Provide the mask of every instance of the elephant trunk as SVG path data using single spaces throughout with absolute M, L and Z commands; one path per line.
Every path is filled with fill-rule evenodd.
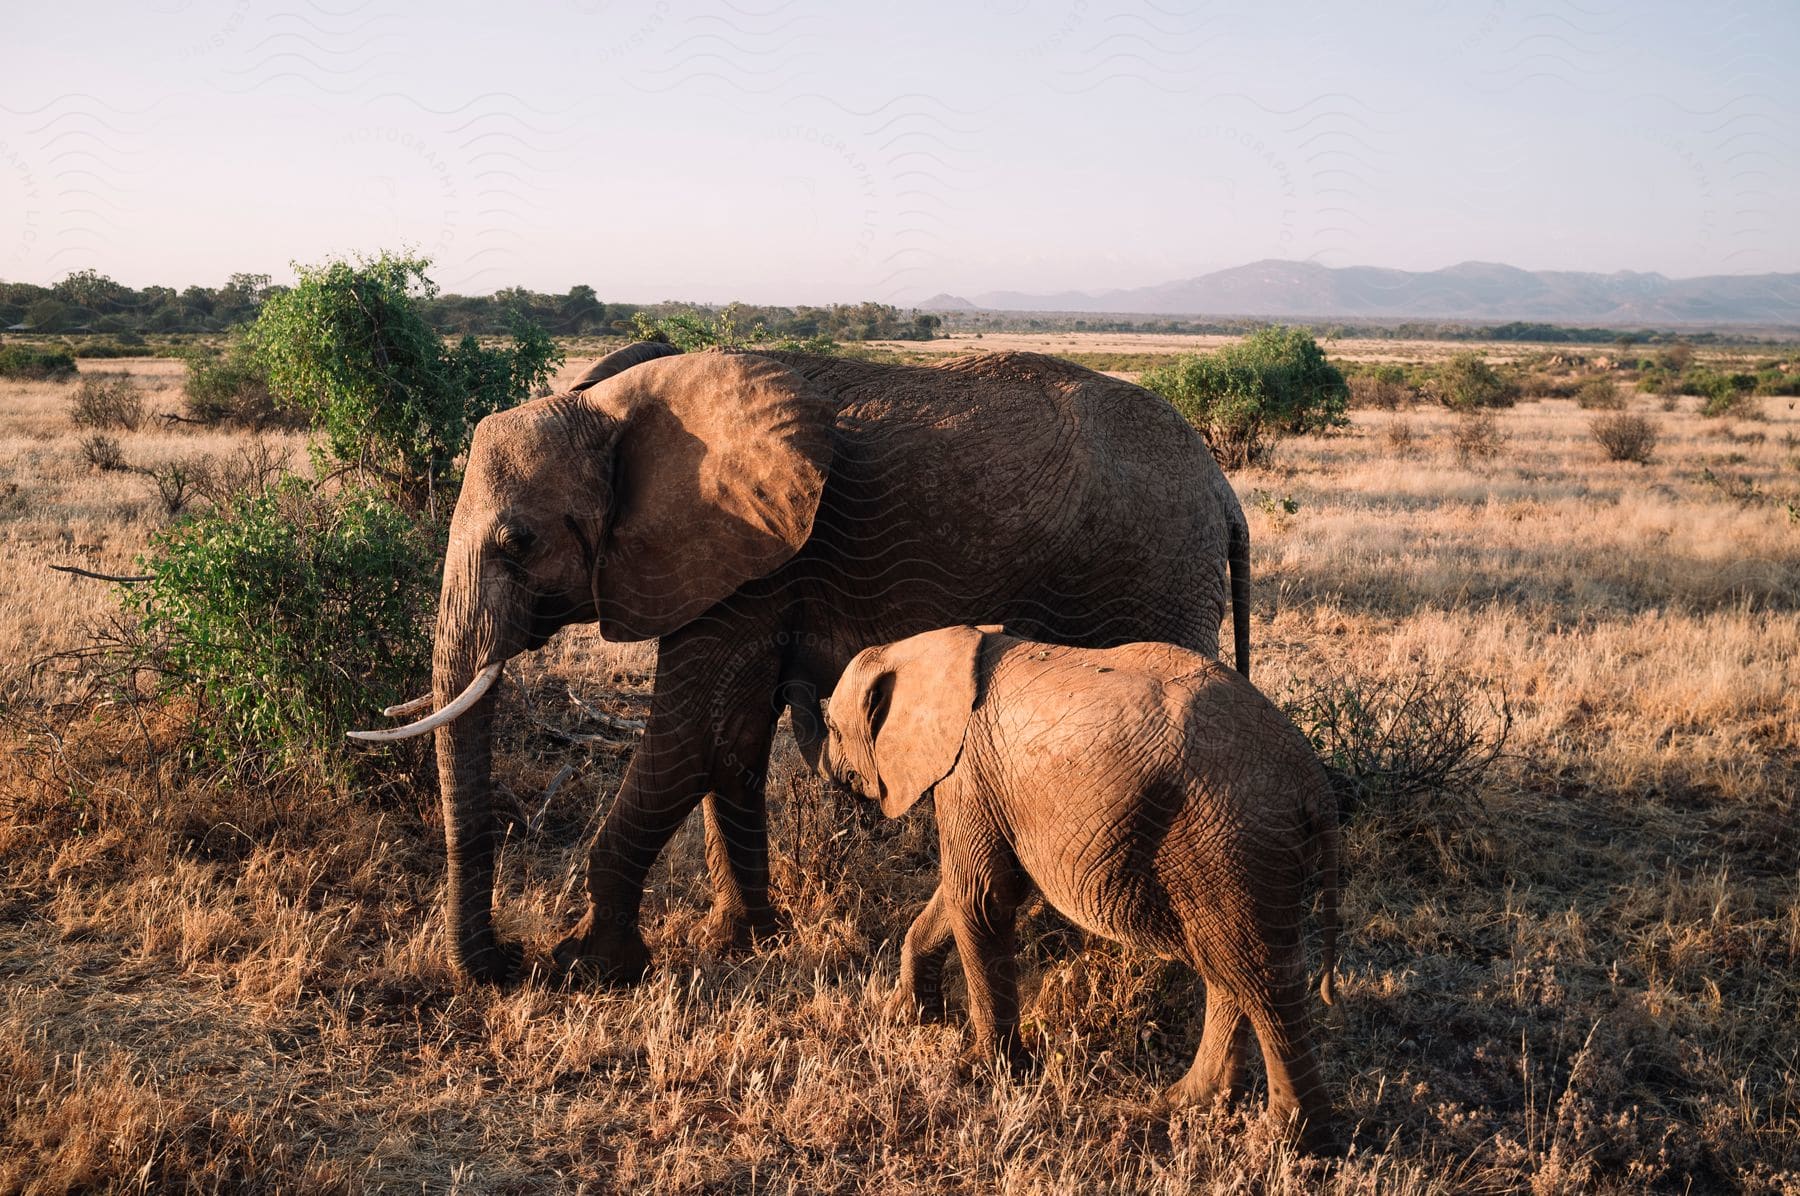
M 497 983 L 506 980 L 511 960 L 493 933 L 493 898 L 496 833 L 491 800 L 491 735 L 497 687 L 491 687 L 457 719 L 435 730 L 447 858 L 446 916 L 457 967 L 468 977 Z M 434 695 L 440 707 L 462 693 L 482 669 L 505 658 L 493 630 L 498 622 L 479 608 L 472 560 L 447 564 L 434 648 Z
M 492 903 L 495 836 L 490 796 L 491 743 L 490 734 L 493 700 L 490 694 L 457 723 L 436 731 L 447 857 L 447 918 L 457 966 L 471 978 L 493 981 L 503 980 L 507 969 L 492 928 Z

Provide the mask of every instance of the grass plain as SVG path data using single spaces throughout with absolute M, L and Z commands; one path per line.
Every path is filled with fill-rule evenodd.
M 1513 717 L 1505 752 L 1470 802 L 1362 806 L 1350 814 L 1338 1004 L 1322 1014 L 1322 1054 L 1355 1148 L 1340 1162 L 1294 1158 L 1255 1122 L 1253 1104 L 1150 1121 L 1147 1102 L 1187 1065 L 1199 1030 L 1200 987 L 1174 967 L 1078 935 L 1039 913 L 1022 926 L 1027 1022 L 1043 1066 L 1017 1079 L 958 1068 L 959 1026 L 915 1027 L 888 1009 L 898 940 L 935 880 L 929 811 L 881 824 L 817 787 L 784 738 L 769 781 L 776 880 L 792 932 L 755 957 L 714 959 L 686 946 L 706 901 L 701 828 L 689 824 L 653 872 L 645 916 L 660 967 L 643 987 L 621 992 L 471 989 L 449 973 L 435 912 L 443 875 L 434 773 L 422 766 L 411 798 L 230 786 L 179 764 L 179 712 L 108 704 L 73 660 L 28 671 L 30 659 L 81 645 L 113 605 L 107 586 L 46 571 L 51 562 L 122 572 L 165 515 L 143 476 L 87 468 L 62 384 L 0 384 L 0 389 L 0 1191 L 224 1189 L 1339 1192 L 1800 1192 L 1800 416 L 1788 398 L 1761 399 L 1762 420 L 1703 420 L 1693 400 L 1631 399 L 1662 431 L 1651 465 L 1606 461 L 1572 400 L 1528 401 L 1498 414 L 1501 447 L 1485 460 L 1457 454 L 1454 414 L 1433 407 L 1359 412 L 1341 433 L 1281 442 L 1270 461 L 1232 477 L 1253 523 L 1257 680 L 1277 697 L 1422 674 L 1459 676 Z M 629 759 L 631 737 L 572 745 L 543 731 L 582 720 L 569 694 L 618 714 L 643 714 L 655 653 L 573 629 L 512 670 L 497 769 L 511 823 L 502 867 L 501 925 L 541 953 L 580 912 L 583 850 Z M 240 449 L 243 435 L 152 422 L 117 437 L 133 466 Z M 178 366 L 132 360 L 155 411 L 179 406 Z M 1052 334 L 1004 346 L 1133 354 L 1151 349 Z

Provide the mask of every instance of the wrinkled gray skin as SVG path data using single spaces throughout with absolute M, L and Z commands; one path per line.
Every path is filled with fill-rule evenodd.
M 674 353 L 667 346 L 637 345 L 604 359 L 570 391 L 490 416 L 478 425 L 450 533 L 434 647 L 434 697 L 441 707 L 486 666 L 540 646 L 562 625 L 596 620 L 609 640 L 658 639 L 659 661 L 646 733 L 591 849 L 588 914 L 554 953 L 560 967 L 604 980 L 635 980 L 650 960 L 637 923 L 646 872 L 694 806 L 704 803 L 715 908 L 704 933 L 709 947 L 738 946 L 773 928 L 762 783 L 778 715 L 789 707 L 803 749 L 816 743 L 818 702 L 856 652 L 869 644 L 951 623 L 999 620 L 1045 640 L 1100 645 L 1161 638 L 1216 656 L 1230 561 L 1238 664 L 1247 668 L 1247 537 L 1241 508 L 1196 433 L 1159 396 L 1062 361 L 1030 354 L 991 354 L 932 367 L 887 366 L 799 354 Z M 505 981 L 520 957 L 492 929 L 495 827 L 490 802 L 492 692 L 436 735 L 449 864 L 449 917 L 457 965 L 471 977 Z
M 847 667 L 830 700 L 820 771 L 896 817 L 933 791 L 940 839 L 941 884 L 905 937 L 899 998 L 930 1018 L 942 1015 L 941 972 L 953 943 L 962 962 L 977 1052 L 1021 1061 L 1014 956 L 1014 914 L 1034 885 L 1051 905 L 1086 930 L 1195 967 L 1208 986 L 1204 1029 L 1192 1068 L 1162 1097 L 1165 1105 L 1207 1104 L 1241 1085 L 1246 1020 L 1260 1042 L 1269 1081 L 1269 1107 L 1310 1148 L 1330 1147 L 1332 1114 L 1310 1043 L 1303 935 L 1307 882 L 1318 874 L 1323 888 L 1324 997 L 1329 1002 L 1336 929 L 1338 831 L 1336 809 L 1323 772 L 1304 736 L 1245 679 L 1204 656 L 1166 644 L 1134 644 L 1103 650 L 1051 646 L 1008 636 L 995 627 L 951 627 L 863 651 Z

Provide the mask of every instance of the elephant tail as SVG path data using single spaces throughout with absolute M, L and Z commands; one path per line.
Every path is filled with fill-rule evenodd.
M 1340 859 L 1341 837 L 1335 801 L 1328 785 L 1319 785 L 1321 795 L 1313 810 L 1313 830 L 1319 853 L 1321 942 L 1321 977 L 1319 987 L 1320 999 L 1328 1006 L 1335 1002 L 1335 985 L 1334 978 L 1340 917 Z
M 1234 655 L 1237 670 L 1247 679 L 1250 674 L 1250 638 L 1249 633 L 1251 580 L 1249 550 L 1249 536 L 1247 522 L 1240 510 L 1231 521 L 1228 548 L 1228 564 L 1233 625 Z

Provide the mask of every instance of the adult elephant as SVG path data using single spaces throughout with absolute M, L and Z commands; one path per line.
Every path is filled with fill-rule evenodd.
M 555 952 L 559 964 L 608 979 L 636 979 L 650 963 L 638 919 L 646 871 L 685 817 L 703 800 L 715 904 L 705 932 L 712 946 L 744 943 L 772 927 L 763 780 L 778 715 L 790 706 L 803 748 L 817 741 L 819 701 L 862 647 L 953 623 L 1000 623 L 1029 638 L 1096 647 L 1162 639 L 1216 656 L 1221 618 L 1232 607 L 1238 667 L 1248 671 L 1248 536 L 1240 505 L 1197 433 L 1157 395 L 1057 359 L 1015 352 L 965 357 L 923 368 L 781 352 L 676 352 L 664 345 L 635 345 L 603 359 L 567 392 L 492 415 L 478 425 L 451 530 L 435 637 L 433 695 L 389 713 L 436 705 L 436 712 L 401 730 L 357 734 L 386 739 L 435 729 L 448 852 L 448 913 L 458 966 L 476 979 L 505 980 L 520 952 L 496 939 L 492 921 L 495 828 L 489 800 L 494 683 L 510 656 L 539 647 L 561 626 L 597 620 L 607 639 L 660 641 L 648 729 L 591 849 L 588 914 Z

